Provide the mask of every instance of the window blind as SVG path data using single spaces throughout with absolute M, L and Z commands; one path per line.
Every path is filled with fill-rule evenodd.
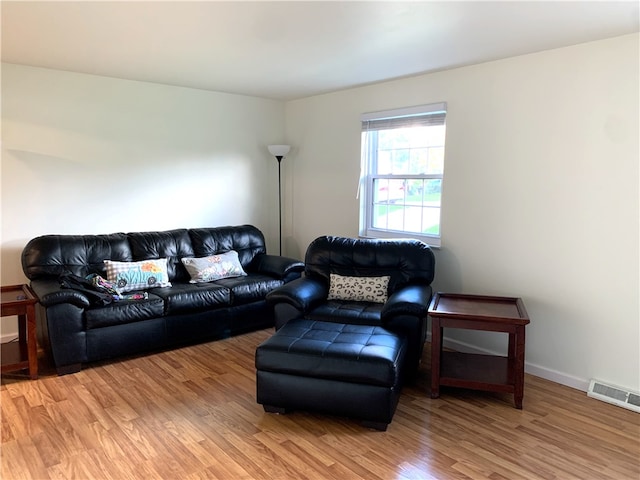
M 363 131 L 370 131 L 423 126 L 437 126 L 445 124 L 446 110 L 446 103 L 438 103 L 436 104 L 425 105 L 363 114 L 361 118 Z

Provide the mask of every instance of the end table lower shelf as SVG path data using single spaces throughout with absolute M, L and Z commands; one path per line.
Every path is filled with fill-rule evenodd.
M 487 390 L 514 393 L 514 386 L 510 383 L 509 366 L 509 361 L 507 357 L 488 355 L 461 353 L 462 352 L 442 351 L 439 385 L 467 388 L 479 390 Z

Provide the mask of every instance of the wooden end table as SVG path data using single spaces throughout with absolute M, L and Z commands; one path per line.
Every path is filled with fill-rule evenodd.
M 523 302 L 520 298 L 471 295 L 438 292 L 434 297 L 428 311 L 432 321 L 431 356 L 431 398 L 439 398 L 441 385 L 488 391 L 514 393 L 515 407 L 522 410 L 524 381 L 525 327 L 530 321 Z M 499 332 L 506 332 L 509 336 L 507 356 L 472 354 L 442 350 L 443 328 L 455 328 Z
M 37 300 L 31 289 L 26 285 L 0 286 L 0 303 L 1 317 L 18 315 L 18 341 L 4 343 L 0 344 L 1 369 L 2 373 L 28 368 L 30 379 L 38 379 L 38 371 L 35 304 Z

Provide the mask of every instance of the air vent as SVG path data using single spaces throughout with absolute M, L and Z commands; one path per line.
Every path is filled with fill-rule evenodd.
M 609 403 L 634 411 L 640 413 L 640 393 L 630 391 L 620 387 L 608 384 L 592 379 L 587 392 L 588 396 Z

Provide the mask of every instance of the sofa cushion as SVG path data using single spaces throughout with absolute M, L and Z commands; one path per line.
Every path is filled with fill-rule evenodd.
M 197 284 L 183 283 L 173 283 L 173 287 L 154 289 L 154 294 L 162 298 L 165 302 L 165 314 L 169 315 L 178 313 L 229 306 L 231 303 L 231 290 L 224 286 L 213 283 L 201 283 Z
M 123 262 L 108 260 L 104 261 L 106 269 L 108 282 L 112 284 L 119 293 L 145 289 L 171 286 L 167 271 L 167 262 L 165 258 L 160 259 L 147 260 L 136 262 Z
M 176 230 L 145 232 L 133 232 L 128 234 L 128 238 L 131 249 L 133 260 L 140 261 L 138 260 L 165 258 L 167 259 L 168 274 L 170 282 L 188 282 L 189 276 L 180 259 L 184 257 L 202 256 L 194 254 L 188 231 L 185 229 L 174 229 Z
M 181 259 L 191 278 L 190 282 L 195 283 L 208 282 L 225 278 L 229 278 L 241 276 L 246 276 L 246 272 L 243 269 L 239 261 L 237 251 L 231 251 L 200 258 L 186 257 Z
M 358 302 L 335 300 L 330 300 L 321 304 L 309 312 L 305 317 L 310 319 L 331 322 L 345 323 L 363 325 L 382 325 L 381 318 L 381 312 L 384 304 L 369 302 Z
M 250 274 L 247 276 L 222 279 L 215 282 L 215 284 L 223 286 L 229 289 L 232 293 L 232 299 L 233 305 L 243 304 L 263 300 L 270 291 L 282 285 L 283 281 L 266 275 L 254 274 Z
M 247 268 L 256 256 L 266 253 L 265 239 L 261 231 L 252 225 L 242 225 L 240 226 L 233 226 L 209 228 L 196 228 L 188 230 L 194 254 L 190 256 L 200 257 L 204 257 L 232 250 L 238 252 L 239 260 L 246 272 Z
M 104 235 L 46 235 L 37 237 L 29 241 L 23 250 L 22 259 L 22 265 L 24 273 L 30 280 L 45 279 L 58 276 L 63 273 L 68 272 L 83 277 L 93 273 L 104 274 L 104 260 L 109 259 L 121 261 L 129 261 L 133 260 L 127 236 L 124 232 Z
M 159 297 L 150 293 L 147 299 L 133 300 L 123 300 L 117 301 L 103 307 L 92 308 L 85 311 L 86 329 L 92 329 L 99 328 L 128 323 L 155 318 L 163 315 L 164 309 L 164 301 Z
M 367 276 L 344 276 L 332 273 L 330 275 L 330 286 L 327 299 L 330 300 L 336 299 L 366 302 L 385 303 L 388 298 L 387 292 L 390 276 L 369 277 Z

